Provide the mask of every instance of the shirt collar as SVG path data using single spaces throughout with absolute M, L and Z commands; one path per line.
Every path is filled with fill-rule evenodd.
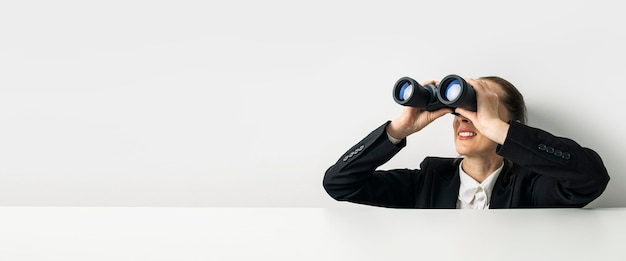
M 504 161 L 499 168 L 492 173 L 481 183 L 479 183 L 466 173 L 462 168 L 463 161 L 459 165 L 460 185 L 459 194 L 459 198 L 468 205 L 472 201 L 477 190 L 480 185 L 485 192 L 487 197 L 486 199 L 488 205 L 490 203 L 492 191 L 496 181 L 504 166 Z

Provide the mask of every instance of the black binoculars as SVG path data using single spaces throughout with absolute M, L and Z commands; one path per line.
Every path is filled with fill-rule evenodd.
M 442 108 L 461 108 L 473 111 L 477 111 L 476 95 L 473 87 L 458 75 L 451 74 L 443 78 L 438 85 L 430 84 L 423 86 L 418 83 L 413 79 L 408 77 L 402 77 L 395 84 L 393 92 L 393 97 L 396 102 L 401 105 L 415 107 L 423 109 L 427 111 L 435 111 Z

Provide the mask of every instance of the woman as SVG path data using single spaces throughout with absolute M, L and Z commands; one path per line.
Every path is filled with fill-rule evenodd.
M 466 209 L 553 207 L 583 207 L 601 195 L 610 179 L 599 155 L 593 150 L 582 147 L 572 140 L 558 137 L 539 129 L 526 126 L 526 107 L 522 96 L 512 84 L 501 78 L 494 76 L 465 80 L 474 87 L 476 93 L 477 111 L 446 108 L 431 112 L 407 106 L 399 116 L 376 129 L 347 152 L 333 165 L 328 169 L 324 177 L 323 185 L 328 194 L 336 200 L 379 206 L 401 208 L 459 208 Z M 453 124 L 455 148 L 462 158 L 449 158 L 427 157 L 416 170 L 398 169 L 384 171 L 376 169 L 390 159 L 406 145 L 406 137 L 421 130 L 435 120 L 449 113 L 456 115 Z M 422 84 L 437 84 L 433 81 Z

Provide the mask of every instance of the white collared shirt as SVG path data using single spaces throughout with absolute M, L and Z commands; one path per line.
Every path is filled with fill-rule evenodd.
M 463 171 L 462 167 L 463 161 L 459 165 L 460 185 L 456 209 L 488 209 L 490 202 L 492 193 L 496 180 L 503 168 L 504 163 L 495 171 L 491 174 L 481 183 L 479 183 L 466 173 Z

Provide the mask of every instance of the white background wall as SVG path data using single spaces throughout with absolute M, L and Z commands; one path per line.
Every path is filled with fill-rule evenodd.
M 439 79 L 450 73 L 472 78 L 495 74 L 513 82 L 526 97 L 531 124 L 596 150 L 603 158 L 612 179 L 605 193 L 589 207 L 625 207 L 625 118 L 623 114 L 626 45 L 623 15 L 618 1 L 327 1 L 148 1 L 126 0 L 122 1 L 3 1 L 0 6 L 0 205 L 69 206 L 228 206 L 347 207 L 352 205 L 336 202 L 326 195 L 320 183 L 326 169 L 357 141 L 402 110 L 391 98 L 392 86 L 399 77 L 410 76 L 420 81 Z M 415 137 L 410 137 L 408 146 L 382 168 L 416 168 L 426 155 L 456 156 L 451 138 L 451 116 L 446 116 Z

